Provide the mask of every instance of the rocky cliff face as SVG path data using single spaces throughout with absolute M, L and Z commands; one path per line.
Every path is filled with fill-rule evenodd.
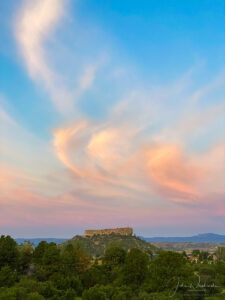
M 110 229 L 94 230 L 85 230 L 84 235 L 85 236 L 103 235 L 117 234 L 124 235 L 128 236 L 133 234 L 133 229 L 128 227 L 126 228 L 114 228 Z

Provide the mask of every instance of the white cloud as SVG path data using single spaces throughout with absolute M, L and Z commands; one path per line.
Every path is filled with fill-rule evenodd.
M 25 0 L 17 16 L 14 28 L 16 39 L 30 77 L 44 87 L 50 95 L 51 99 L 58 110 L 62 113 L 71 113 L 74 107 L 74 103 L 94 82 L 96 71 L 99 66 L 98 63 L 85 66 L 83 71 L 78 76 L 78 80 L 77 84 L 74 83 L 75 88 L 73 89 L 67 87 L 64 82 L 64 74 L 57 70 L 51 61 L 51 57 L 53 54 L 57 62 L 57 49 L 54 47 L 54 53 L 50 52 L 47 44 L 51 39 L 52 35 L 56 29 L 57 26 L 62 20 L 65 15 L 66 5 L 67 0 L 35 0 L 31 1 Z
M 45 85 L 57 107 L 60 108 L 60 98 L 55 96 L 59 93 L 56 83 L 57 75 L 49 65 L 45 47 L 45 43 L 48 39 L 63 15 L 63 0 L 35 0 L 33 1 L 24 1 L 21 10 L 18 15 L 15 25 L 15 35 L 18 43 L 28 71 L 30 76 L 35 80 Z

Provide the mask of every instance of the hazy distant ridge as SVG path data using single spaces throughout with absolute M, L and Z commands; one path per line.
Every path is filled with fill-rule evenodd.
M 194 242 L 198 243 L 202 242 L 213 243 L 225 243 L 225 235 L 221 235 L 212 233 L 207 233 L 205 234 L 199 234 L 194 236 L 186 237 L 139 237 L 146 241 L 151 242 Z
M 188 242 L 199 243 L 203 242 L 210 243 L 225 243 L 225 235 L 221 235 L 212 233 L 208 233 L 204 234 L 201 234 L 193 236 L 187 237 L 143 237 L 141 236 L 140 238 L 148 242 Z M 15 241 L 19 244 L 29 240 L 32 244 L 33 243 L 35 247 L 41 241 L 53 242 L 57 244 L 60 244 L 65 242 L 69 239 L 63 238 L 16 238 Z
M 53 242 L 57 244 L 60 244 L 65 242 L 69 239 L 61 238 L 15 238 L 15 241 L 19 244 L 26 242 L 24 241 L 29 241 L 36 246 L 42 241 L 44 241 L 49 242 L 47 243 Z

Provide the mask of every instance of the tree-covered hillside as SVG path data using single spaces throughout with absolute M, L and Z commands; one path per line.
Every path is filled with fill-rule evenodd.
M 0 236 L 0 300 L 119 300 L 189 300 L 220 300 L 225 299 L 225 247 L 218 248 L 213 257 L 207 253 L 194 250 L 192 260 L 184 253 L 160 250 L 153 256 L 136 248 L 132 248 L 127 251 L 122 247 L 108 243 L 104 254 L 99 258 L 93 258 L 75 244 L 68 243 L 60 247 L 54 243 L 41 242 L 37 247 L 33 248 L 29 242 L 19 245 L 9 236 Z M 115 242 L 116 237 L 112 237 L 112 241 Z M 96 237 L 89 239 L 96 241 Z
M 121 247 L 126 251 L 127 251 L 133 248 L 137 248 L 146 253 L 155 253 L 158 249 L 157 247 L 135 236 L 130 236 L 115 234 L 111 234 L 109 235 L 103 235 L 85 236 L 87 237 L 80 236 L 76 236 L 69 240 L 58 246 L 62 249 L 69 244 L 71 244 L 76 247 L 80 248 L 86 253 L 94 257 L 98 257 L 102 256 L 107 248 L 111 246 L 117 246 Z

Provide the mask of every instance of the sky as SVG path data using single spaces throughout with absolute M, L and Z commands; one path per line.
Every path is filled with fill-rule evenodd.
M 225 167 L 225 4 L 224 0 L 191 0 L 187 1 L 173 0 L 113 0 L 9 0 L 0 2 L 0 234 L 8 234 L 14 237 L 71 237 L 88 229 L 131 226 L 136 234 L 147 236 L 182 236 L 210 232 L 225 234 L 225 204 L 224 189 Z

